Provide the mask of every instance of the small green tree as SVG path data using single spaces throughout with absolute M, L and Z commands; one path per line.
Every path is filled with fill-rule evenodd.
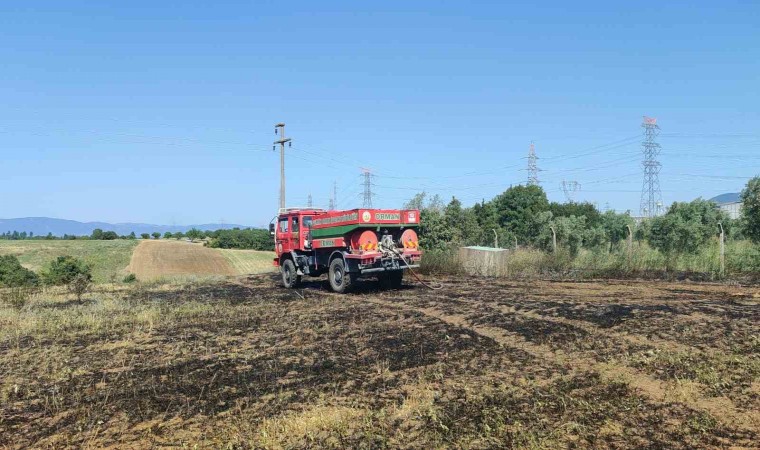
M 165 232 L 163 237 L 165 238 L 163 239 L 169 239 L 173 237 L 171 232 L 167 232 L 169 231 Z
M 52 261 L 47 268 L 42 274 L 43 281 L 47 284 L 52 285 L 67 285 L 72 282 L 77 275 L 82 275 L 91 281 L 92 277 L 91 272 L 91 268 L 82 261 L 76 258 L 69 256 L 61 256 Z
M 715 203 L 701 199 L 697 199 L 691 202 L 674 202 L 665 215 L 651 219 L 648 240 L 651 246 L 668 255 L 679 253 L 696 253 L 701 246 L 719 233 L 719 221 L 728 229 L 730 221 L 728 217 Z
M 494 207 L 501 226 L 515 235 L 521 243 L 535 244 L 541 232 L 537 219 L 540 213 L 549 211 L 549 204 L 545 192 L 541 187 L 533 185 L 527 186 L 518 185 L 510 188 L 493 200 Z
M 75 275 L 68 285 L 68 290 L 76 296 L 77 301 L 81 301 L 81 297 L 86 293 L 89 288 L 91 284 L 91 277 L 81 273 Z
M 10 255 L 0 256 L 0 287 L 12 287 L 33 286 L 37 285 L 39 281 L 39 277 L 32 271 L 23 267 L 16 256 Z
M 760 243 L 760 177 L 751 178 L 741 193 L 741 199 L 743 203 L 742 208 L 742 229 L 745 236 L 755 243 Z
M 601 223 L 604 230 L 610 243 L 614 245 L 624 240 L 628 237 L 628 226 L 633 230 L 635 223 L 628 213 L 620 214 L 613 211 L 608 211 L 601 215 Z
M 141 233 L 141 239 L 146 240 L 150 239 L 150 234 L 148 233 Z
M 161 238 L 161 233 L 159 232 L 154 232 L 151 234 L 153 238 L 157 240 Z
M 91 234 L 91 239 L 96 240 L 102 240 L 103 238 L 103 230 L 99 228 L 97 228 L 93 230 Z

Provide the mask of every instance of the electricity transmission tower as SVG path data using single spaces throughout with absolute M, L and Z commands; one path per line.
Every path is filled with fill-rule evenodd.
M 528 178 L 527 185 L 539 185 L 538 173 L 540 170 L 537 165 L 538 156 L 536 156 L 534 143 L 531 141 L 528 157 L 527 156 L 528 163 L 527 168 L 528 174 Z
M 581 185 L 576 181 L 567 181 L 563 180 L 561 183 L 561 188 L 563 191 L 567 200 L 567 202 L 572 203 L 574 202 L 574 197 L 575 193 L 581 189 Z
M 642 148 L 644 159 L 642 164 L 644 171 L 640 208 L 640 216 L 650 218 L 661 214 L 663 206 L 659 180 L 659 175 L 661 167 L 658 157 L 660 153 L 661 147 L 655 140 L 660 130 L 656 118 L 644 117 L 641 125 L 644 130 L 644 139 L 642 142 Z
M 371 179 L 372 179 L 372 175 L 369 169 L 362 168 L 364 178 L 363 185 L 364 190 L 363 195 L 363 208 L 372 208 L 372 198 L 373 196 L 371 188 L 372 188 L 372 184 Z
M 285 137 L 285 123 L 279 123 L 275 125 L 275 134 L 278 134 L 278 128 L 279 130 L 280 139 L 274 142 L 273 151 L 275 148 L 276 144 L 280 144 L 280 186 L 279 205 L 280 209 L 284 209 L 286 204 L 285 191 L 285 142 L 291 147 L 291 139 Z
M 310 194 L 308 194 L 307 201 L 307 206 L 308 208 L 312 208 L 313 206 L 312 195 Z
M 333 188 L 333 193 L 332 197 L 329 202 L 329 206 L 328 208 L 329 210 L 333 210 L 337 209 L 337 182 L 334 181 Z

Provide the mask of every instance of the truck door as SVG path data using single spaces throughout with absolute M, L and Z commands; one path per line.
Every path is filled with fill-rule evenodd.
M 276 248 L 278 256 L 290 251 L 289 236 L 289 217 L 280 217 L 278 220 L 276 234 Z

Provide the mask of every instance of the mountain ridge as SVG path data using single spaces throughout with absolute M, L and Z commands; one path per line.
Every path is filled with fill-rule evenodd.
M 184 225 L 164 225 L 127 222 L 123 223 L 93 222 L 82 222 L 73 220 L 44 217 L 25 217 L 21 218 L 0 219 L 0 233 L 17 231 L 31 233 L 38 235 L 46 235 L 50 233 L 55 236 L 63 236 L 64 234 L 82 236 L 91 234 L 93 230 L 99 228 L 105 231 L 113 231 L 120 235 L 127 235 L 134 231 L 136 234 L 158 232 L 162 233 L 169 232 L 186 232 L 193 228 L 201 230 L 210 230 L 240 228 L 257 228 L 251 226 L 236 224 L 216 224 L 212 223 Z

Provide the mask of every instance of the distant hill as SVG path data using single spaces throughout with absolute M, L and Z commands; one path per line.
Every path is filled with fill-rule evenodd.
M 709 200 L 719 204 L 732 203 L 741 201 L 740 197 L 740 193 L 725 193 L 712 198 Z
M 210 230 L 240 228 L 249 228 L 249 226 L 234 224 L 206 224 L 184 225 L 161 225 L 138 223 L 118 223 L 114 224 L 102 222 L 82 222 L 44 217 L 29 217 L 27 218 L 0 219 L 0 233 L 8 231 L 31 232 L 37 235 L 46 235 L 51 232 L 54 236 L 63 236 L 64 234 L 81 236 L 91 234 L 94 229 L 99 228 L 105 231 L 113 231 L 120 235 L 127 235 L 134 231 L 136 234 L 158 232 L 162 233 L 169 232 L 186 232 L 193 228 L 201 230 Z

